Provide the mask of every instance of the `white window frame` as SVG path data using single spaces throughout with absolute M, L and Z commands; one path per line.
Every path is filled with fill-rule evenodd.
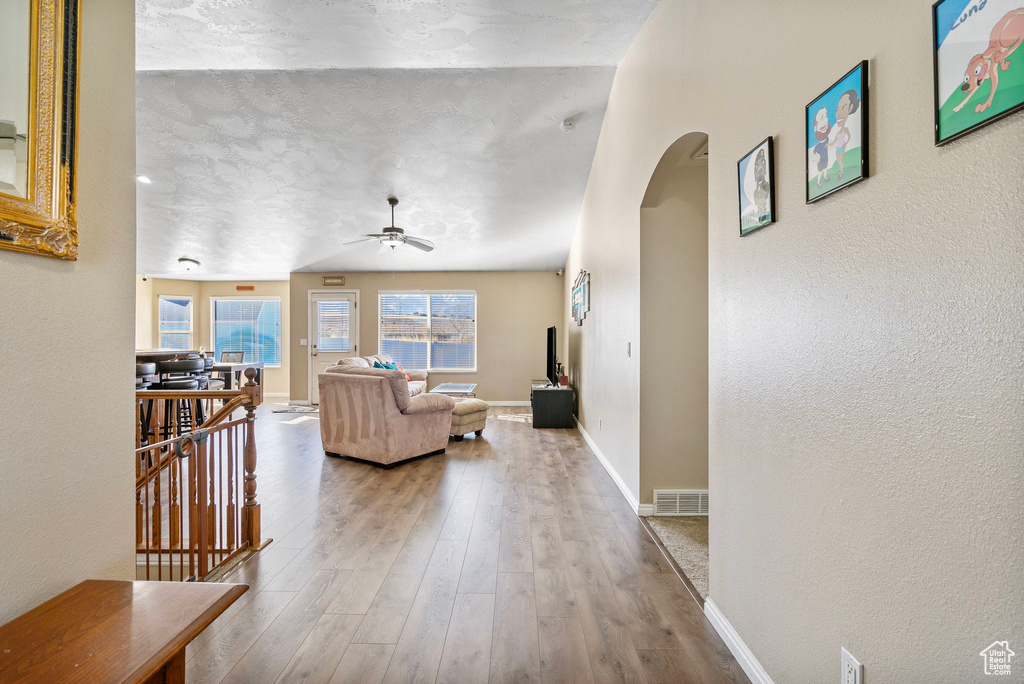
M 457 369 L 431 368 L 431 351 L 432 333 L 429 326 L 431 318 L 429 308 L 430 304 L 428 299 L 428 343 L 427 348 L 428 368 L 419 370 L 425 370 L 432 373 L 457 374 L 468 374 L 477 373 L 478 351 L 479 347 L 478 338 L 478 294 L 476 290 L 436 290 L 403 289 L 399 290 L 378 290 L 378 307 L 377 311 L 378 333 L 377 339 L 378 343 L 378 350 L 382 349 L 383 344 L 382 329 L 382 299 L 383 295 L 400 294 L 422 295 L 443 294 L 472 294 L 474 303 L 473 318 L 474 327 L 473 332 L 474 344 L 473 369 Z
M 177 299 L 182 300 L 186 299 L 190 301 L 189 312 L 189 328 L 187 332 L 188 338 L 188 343 L 185 350 L 191 350 L 195 348 L 195 300 L 193 296 L 189 295 L 159 294 L 156 310 L 157 326 L 157 342 L 162 349 L 162 337 L 164 333 L 161 329 L 160 300 L 167 299 Z M 168 331 L 167 334 L 186 334 L 186 331 Z
M 209 298 L 210 304 L 209 312 L 210 332 L 209 338 L 211 351 L 218 360 L 219 351 L 215 346 L 216 339 L 215 332 L 215 301 L 224 301 L 252 300 L 263 301 L 274 301 L 281 302 L 281 297 L 277 296 L 212 296 Z M 285 354 L 284 349 L 283 321 L 284 315 L 283 306 L 281 309 L 281 320 L 279 324 L 279 343 L 281 359 L 281 363 L 277 364 L 264 363 L 264 368 L 282 368 Z

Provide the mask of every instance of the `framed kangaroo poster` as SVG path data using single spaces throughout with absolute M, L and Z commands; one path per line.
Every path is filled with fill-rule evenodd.
M 1024 108 L 1024 50 L 1018 51 L 1024 41 L 1024 0 L 941 0 L 933 5 L 935 144 L 942 145 L 1019 110 Z

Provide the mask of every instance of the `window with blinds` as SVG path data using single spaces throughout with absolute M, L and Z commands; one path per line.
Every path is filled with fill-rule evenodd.
M 221 351 L 242 351 L 244 361 L 261 362 L 269 366 L 281 366 L 281 299 L 211 298 L 211 312 L 213 341 L 215 358 L 219 358 Z
M 346 300 L 338 301 L 316 301 L 317 329 L 318 333 L 317 346 L 318 351 L 347 352 L 351 350 L 350 310 L 351 302 Z
M 379 335 L 381 352 L 389 355 L 408 369 L 476 371 L 476 292 L 379 292 Z
M 191 342 L 193 317 L 193 306 L 192 297 L 160 295 L 158 299 L 159 333 L 159 348 L 174 350 L 189 350 L 193 347 Z

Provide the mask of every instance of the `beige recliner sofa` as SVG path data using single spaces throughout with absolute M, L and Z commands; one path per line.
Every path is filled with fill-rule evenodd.
M 390 355 L 382 353 L 382 354 L 360 357 L 351 357 L 341 359 L 335 366 L 361 368 L 372 368 L 374 361 L 379 361 L 383 363 L 394 363 L 393 359 Z M 412 397 L 427 391 L 428 376 L 426 371 L 422 370 L 414 370 L 404 369 L 409 378 L 409 392 Z
M 389 467 L 415 457 L 443 452 L 447 445 L 455 401 L 449 396 L 421 392 L 413 397 L 405 373 L 395 370 L 364 368 L 347 364 L 329 367 L 326 372 L 318 376 L 320 399 L 320 424 L 323 447 L 327 455 L 351 457 Z

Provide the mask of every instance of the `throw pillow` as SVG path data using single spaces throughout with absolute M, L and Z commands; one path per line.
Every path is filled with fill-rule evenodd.
M 400 363 L 396 362 L 397 369 L 404 373 L 405 373 L 404 369 Z M 411 378 L 406 372 L 406 378 L 408 382 L 411 382 Z

